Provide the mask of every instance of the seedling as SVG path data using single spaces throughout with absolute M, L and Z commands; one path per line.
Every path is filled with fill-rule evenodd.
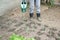
M 27 38 L 23 36 L 18 36 L 20 35 L 13 34 L 12 37 L 11 35 L 9 40 L 36 40 L 33 38 Z
M 9 40 L 27 40 L 22 36 L 18 36 L 20 35 L 13 34 L 12 37 L 11 35 Z

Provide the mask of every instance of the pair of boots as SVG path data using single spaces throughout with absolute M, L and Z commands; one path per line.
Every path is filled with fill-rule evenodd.
M 38 19 L 40 17 L 40 13 L 39 13 L 36 14 Z M 30 18 L 34 17 L 33 16 L 33 13 L 30 13 Z

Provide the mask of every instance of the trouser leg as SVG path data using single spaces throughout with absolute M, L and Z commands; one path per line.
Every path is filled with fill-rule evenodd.
M 40 1 L 42 0 L 36 0 L 36 9 L 37 17 L 40 17 Z
M 30 13 L 33 13 L 34 11 L 34 0 L 29 0 L 30 2 Z
M 36 0 L 36 13 L 40 13 L 40 0 Z
M 34 0 L 29 0 L 30 2 L 30 17 L 33 17 L 34 9 Z

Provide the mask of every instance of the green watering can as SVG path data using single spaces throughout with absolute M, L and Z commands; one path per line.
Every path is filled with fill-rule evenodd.
M 21 36 L 14 34 L 10 36 L 9 40 L 36 40 L 33 38 L 26 38 L 23 36 Z
M 21 4 L 21 8 L 22 12 L 26 12 L 27 7 L 27 3 L 26 0 L 22 0 Z

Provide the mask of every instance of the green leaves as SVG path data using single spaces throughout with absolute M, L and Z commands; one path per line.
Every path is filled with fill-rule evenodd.
M 12 36 L 11 35 L 9 40 L 36 40 L 33 38 L 26 38 L 23 36 L 21 36 L 14 34 Z
M 26 39 L 22 36 L 18 36 L 20 35 L 13 34 L 10 38 L 10 40 L 24 40 Z

